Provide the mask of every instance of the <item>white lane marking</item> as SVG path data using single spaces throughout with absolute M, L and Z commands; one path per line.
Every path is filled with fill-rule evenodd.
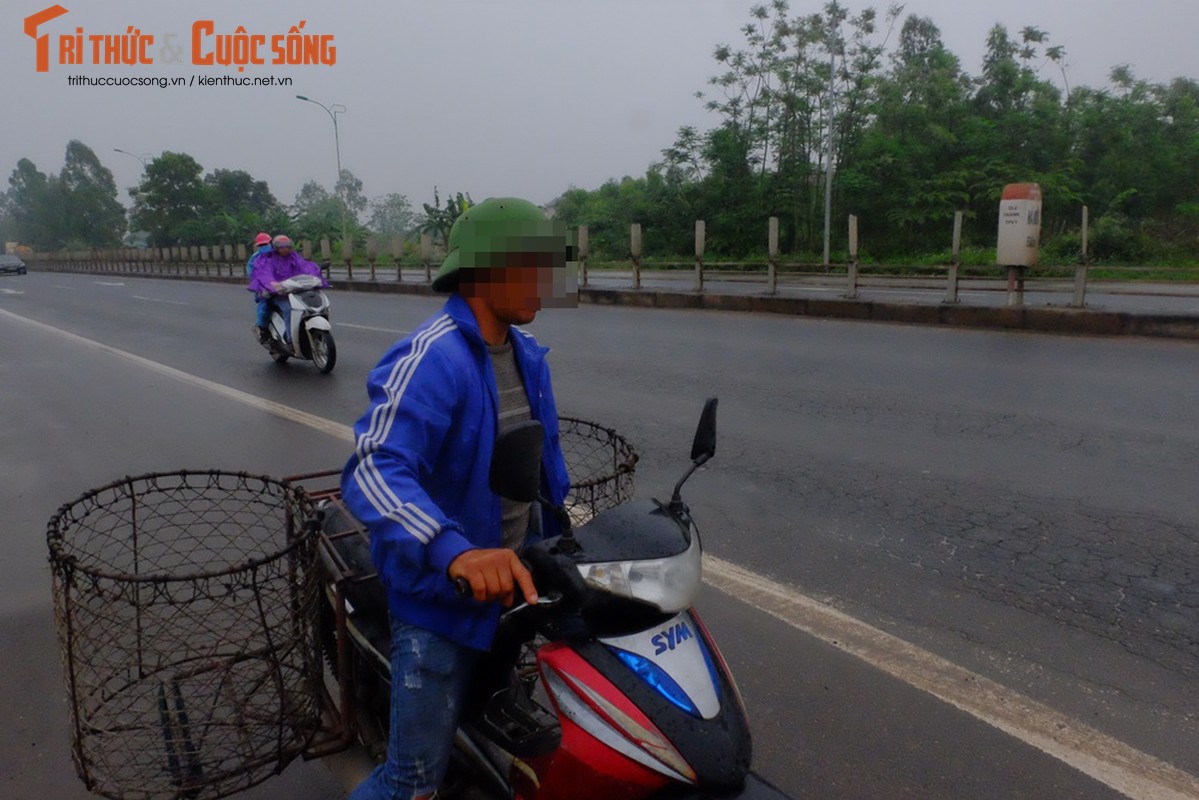
M 337 322 L 338 327 L 345 327 L 371 331 L 388 333 L 400 335 L 407 335 L 411 331 L 406 331 L 386 328 L 347 323 L 343 322 Z
M 716 557 L 704 555 L 704 582 L 909 684 L 940 699 L 1038 749 L 1135 800 L 1193 800 L 1199 797 L 1199 779 L 1028 697 L 852 617 L 795 590 Z
M 187 373 L 154 361 L 95 341 L 38 321 L 0 309 L 0 315 L 25 323 L 49 333 L 56 334 L 78 344 L 115 356 L 187 384 L 242 403 L 246 405 L 307 426 L 326 434 L 349 442 L 353 441 L 352 427 L 336 422 Z
M 121 286 L 125 286 L 125 282 L 112 282 L 98 281 L 94 281 L 95 285 L 115 287 Z
M 1199 779 L 1028 697 L 778 583 L 714 556 L 704 555 L 705 581 L 711 586 L 778 619 L 797 630 L 824 641 L 1046 753 L 1135 800 L 1196 800 L 1199 796 Z M 123 359 L 213 393 L 306 426 L 352 444 L 352 427 L 226 386 L 2 309 L 0 315 Z
M 23 295 L 25 292 L 22 290 L 4 289 L 0 289 L 0 292 L 11 295 Z
M 190 306 L 190 304 L 186 302 L 161 299 L 147 297 L 136 295 L 132 295 L 131 298 L 151 302 L 170 304 L 182 306 Z

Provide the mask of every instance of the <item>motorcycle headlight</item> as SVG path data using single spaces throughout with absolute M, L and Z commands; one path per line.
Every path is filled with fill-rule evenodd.
M 702 554 L 698 535 L 692 534 L 689 549 L 674 556 L 659 559 L 586 563 L 576 565 L 585 582 L 593 588 L 650 604 L 667 613 L 677 613 L 691 606 L 702 582 Z

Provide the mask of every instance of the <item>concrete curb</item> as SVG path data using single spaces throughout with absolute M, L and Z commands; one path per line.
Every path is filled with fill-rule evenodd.
M 600 305 L 751 312 L 833 319 L 1059 334 L 1099 336 L 1139 336 L 1199 340 L 1199 317 L 1175 314 L 1116 312 L 1050 307 L 983 307 L 945 304 L 923 304 L 758 295 L 736 295 L 648 290 L 586 288 L 580 290 L 580 302 Z M 409 294 L 425 296 L 437 295 L 428 284 L 415 282 L 387 283 L 334 279 L 330 286 L 338 291 Z M 95 270 L 85 273 L 145 278 L 162 278 L 244 284 L 242 277 L 138 273 Z M 54 264 L 38 263 L 37 270 L 78 273 L 77 269 L 63 268 Z

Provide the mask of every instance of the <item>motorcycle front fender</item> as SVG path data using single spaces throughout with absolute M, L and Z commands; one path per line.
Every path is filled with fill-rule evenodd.
M 321 316 L 314 316 L 304 320 L 304 325 L 307 330 L 320 330 L 331 331 L 331 324 L 327 317 Z

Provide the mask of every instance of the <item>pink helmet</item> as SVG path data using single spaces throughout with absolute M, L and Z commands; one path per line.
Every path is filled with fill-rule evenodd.
M 267 232 L 259 232 L 254 240 L 254 244 L 256 247 L 272 243 L 272 237 Z

